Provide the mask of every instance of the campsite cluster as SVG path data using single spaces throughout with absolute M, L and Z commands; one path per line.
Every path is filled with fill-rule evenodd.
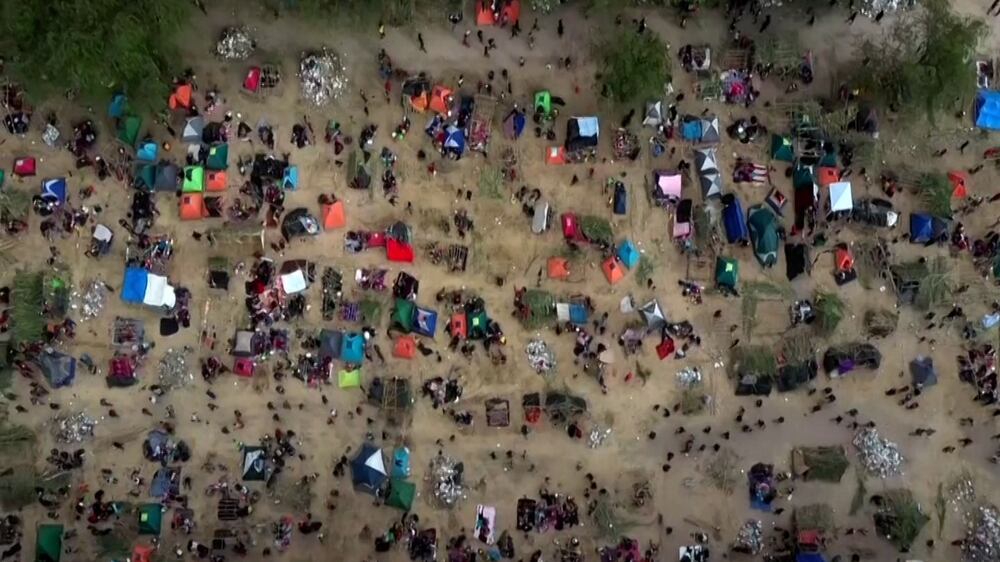
M 1000 234 L 988 215 L 1000 195 L 985 194 L 975 175 L 997 160 L 995 148 L 940 175 L 944 205 L 906 197 L 926 180 L 886 167 L 873 179 L 863 156 L 882 135 L 877 112 L 844 87 L 821 113 L 843 117 L 840 128 L 820 123 L 806 102 L 775 108 L 781 95 L 804 93 L 817 77 L 813 54 L 768 59 L 750 36 L 734 32 L 722 50 L 694 43 L 674 49 L 682 75 L 663 95 L 609 128 L 577 83 L 582 57 L 536 55 L 569 28 L 559 16 L 535 18 L 519 0 L 476 0 L 472 26 L 458 12 L 431 46 L 472 51 L 484 64 L 453 77 L 435 69 L 423 37 L 400 44 L 379 24 L 377 53 L 305 52 L 293 74 L 259 56 L 254 30 L 236 25 L 221 30 L 216 63 L 241 72 L 238 95 L 203 83 L 192 69 L 177 77 L 156 118 L 140 115 L 123 92 L 113 95 L 104 112 L 63 126 L 54 114 L 38 121 L 30 93 L 9 82 L 3 86 L 7 151 L 19 150 L 0 193 L 1 253 L 15 256 L 0 292 L 0 361 L 14 374 L 0 431 L 0 561 L 226 559 L 329 555 L 332 546 L 365 560 L 408 559 L 648 562 L 677 558 L 686 562 L 741 556 L 774 561 L 887 560 L 887 551 L 918 552 L 933 560 L 1000 560 L 1000 513 L 964 486 L 939 484 L 939 504 L 969 517 L 960 527 L 932 524 L 928 498 L 898 484 L 921 457 L 905 440 L 935 440 L 935 451 L 998 463 L 1000 452 L 982 450 L 999 411 L 995 333 L 1000 321 Z M 723 504 L 724 517 L 678 497 L 726 496 L 745 489 L 750 507 Z M 984 89 L 973 113 L 976 127 L 993 130 L 1000 94 Z M 846 528 L 838 484 L 852 469 L 859 484 Z M 295 122 L 270 122 L 266 109 L 296 95 Z M 961 419 L 942 417 L 939 386 L 971 390 L 950 396 Z M 619 33 L 656 33 L 645 20 L 617 18 Z M 543 67 L 553 86 L 521 90 Z M 815 442 L 785 445 L 789 434 L 804 427 Z M 901 350 L 883 355 L 880 341 L 917 352 L 900 364 Z M 315 131 L 310 115 L 327 115 L 353 106 Z M 484 254 L 510 243 L 516 255 Z M 730 29 L 750 27 L 737 10 Z M 39 443 L 50 451 L 43 461 L 32 459 Z M 400 60 L 430 67 L 407 73 Z M 623 464 L 637 440 L 643 452 Z M 478 189 L 459 175 L 477 173 Z M 780 442 L 782 463 L 768 454 Z

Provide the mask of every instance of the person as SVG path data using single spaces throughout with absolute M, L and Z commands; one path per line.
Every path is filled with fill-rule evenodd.
M 378 26 L 377 28 L 380 39 L 384 39 L 385 37 L 385 28 L 384 24 L 381 20 L 378 22 Z

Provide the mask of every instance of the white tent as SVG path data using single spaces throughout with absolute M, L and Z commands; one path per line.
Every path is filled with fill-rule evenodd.
M 282 274 L 280 278 L 283 291 L 289 295 L 295 294 L 304 291 L 307 287 L 307 282 L 304 274 L 301 269 L 297 269 L 289 273 Z
M 104 242 L 111 242 L 113 238 L 113 233 L 108 227 L 103 224 L 98 223 L 94 228 L 93 234 L 93 238 L 99 241 Z
M 829 185 L 831 212 L 848 211 L 853 209 L 853 203 L 852 186 L 850 182 L 834 182 Z
M 696 170 L 699 172 L 706 172 L 718 170 L 717 154 L 717 148 L 703 148 L 694 150 L 694 158 L 696 166 Z
M 143 297 L 143 303 L 150 306 L 173 308 L 176 303 L 176 296 L 173 288 L 168 282 L 168 278 L 150 273 L 147 277 L 147 283 L 145 293 Z
M 643 121 L 643 125 L 655 128 L 659 126 L 663 123 L 662 101 L 658 101 L 646 104 L 646 110 L 645 117 Z
M 186 143 L 201 143 L 205 122 L 201 116 L 196 116 L 188 119 L 183 129 L 182 136 L 182 141 Z

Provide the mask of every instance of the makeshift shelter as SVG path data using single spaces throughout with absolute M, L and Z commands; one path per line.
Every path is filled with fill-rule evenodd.
M 361 447 L 351 463 L 352 481 L 355 488 L 376 496 L 388 478 L 382 450 L 371 443 L 366 442 Z
M 200 220 L 207 216 L 205 200 L 203 195 L 199 193 L 189 193 L 183 195 L 179 200 L 179 215 L 182 220 Z
M 388 260 L 394 262 L 409 263 L 413 263 L 415 257 L 415 253 L 412 246 L 408 243 L 399 241 L 393 238 L 386 239 L 386 255 Z
M 599 128 L 599 122 L 597 116 L 588 116 L 586 117 L 574 117 L 568 120 L 566 138 L 564 145 L 567 151 L 574 152 L 590 149 L 594 149 L 598 146 Z
M 657 300 L 653 299 L 638 309 L 638 313 L 643 320 L 648 330 L 656 330 L 666 324 L 665 316 Z
M 205 168 L 209 170 L 224 170 L 228 169 L 229 163 L 229 148 L 228 144 L 224 143 L 213 146 L 208 150 L 208 154 L 205 161 Z
M 840 172 L 835 168 L 822 166 L 817 169 L 816 178 L 816 182 L 822 187 L 827 187 L 840 181 Z
M 242 473 L 242 479 L 244 482 L 249 481 L 265 481 L 268 476 L 267 455 L 264 448 L 257 446 L 243 446 Z
M 663 123 L 664 119 L 663 106 L 662 101 L 654 101 L 646 104 L 646 109 L 642 125 L 656 128 L 658 127 Z
M 792 471 L 795 477 L 810 481 L 840 482 L 850 464 L 843 446 L 822 446 L 818 447 L 797 447 L 792 449 L 791 458 Z
M 521 111 L 515 108 L 506 116 L 503 122 L 503 129 L 505 137 L 513 141 L 522 135 L 527 123 L 526 115 Z
M 625 184 L 621 182 L 617 182 L 613 193 L 612 204 L 613 213 L 617 215 L 623 215 L 627 214 L 628 204 L 627 190 Z
M 976 126 L 983 129 L 992 130 L 1000 130 L 1000 91 L 984 90 L 980 90 L 977 95 L 974 107 L 974 120 Z
M 791 137 L 773 134 L 771 140 L 771 157 L 775 160 L 793 163 L 795 159 L 795 155 L 794 146 Z
M 691 142 L 699 142 L 702 135 L 702 121 L 696 117 L 688 115 L 683 117 L 680 126 L 680 133 L 683 140 Z
M 411 336 L 405 335 L 396 339 L 393 350 L 393 356 L 398 358 L 411 359 L 415 357 L 417 350 L 416 340 Z
M 735 259 L 720 256 L 716 258 L 715 277 L 716 283 L 719 287 L 735 291 L 737 287 L 738 281 L 739 262 Z
M 391 471 L 391 477 L 394 479 L 404 479 L 409 477 L 411 472 L 410 461 L 410 450 L 404 446 L 398 446 L 393 453 L 393 465 Z
M 202 166 L 186 166 L 183 173 L 182 192 L 187 193 L 199 193 L 204 191 L 204 183 L 205 171 Z
M 966 172 L 958 170 L 948 171 L 948 177 L 953 187 L 953 198 L 965 198 L 968 193 L 967 185 L 968 181 L 968 175 Z
M 283 190 L 293 191 L 297 190 L 299 183 L 299 172 L 298 167 L 294 165 L 289 165 L 284 170 L 281 185 Z
M 399 478 L 394 478 L 390 480 L 387 494 L 385 504 L 390 507 L 394 507 L 402 510 L 406 512 L 410 511 L 416 494 L 416 484 Z
M 351 364 L 358 364 L 362 363 L 364 359 L 365 341 L 363 335 L 359 333 L 348 333 L 343 336 L 340 354 L 340 359 L 346 363 Z
M 832 213 L 852 211 L 854 205 L 853 201 L 852 186 L 850 182 L 839 181 L 829 185 L 830 203 L 830 209 Z
M 338 200 L 331 203 L 324 203 L 321 208 L 321 218 L 324 230 L 332 230 L 342 228 L 346 225 L 345 208 L 343 201 Z
M 676 203 L 682 197 L 682 177 L 677 171 L 658 170 L 654 170 L 653 175 L 653 187 L 652 198 L 659 203 Z
M 368 152 L 360 149 L 351 153 L 348 159 L 347 173 L 348 173 L 347 181 L 349 186 L 355 189 L 369 189 L 372 182 L 372 155 Z
M 76 374 L 76 358 L 70 355 L 57 351 L 49 349 L 42 352 L 37 359 L 40 369 L 48 382 L 50 387 L 54 389 L 69 386 L 74 382 Z
M 640 262 L 640 253 L 632 241 L 627 239 L 619 245 L 617 252 L 617 258 L 629 269 L 633 269 Z
M 342 389 L 351 388 L 359 388 L 361 385 L 361 369 L 359 368 L 348 370 L 342 370 L 338 371 L 338 387 Z
M 452 315 L 449 324 L 450 335 L 454 337 L 458 337 L 462 339 L 468 338 L 468 315 L 464 312 L 457 312 Z
M 160 534 L 162 525 L 162 509 L 160 503 L 151 503 L 141 505 L 138 510 L 138 529 L 140 535 L 150 535 L 157 536 Z
M 569 278 L 570 274 L 570 269 L 569 262 L 566 258 L 558 257 L 549 257 L 547 265 L 548 277 L 551 279 L 558 279 L 563 280 Z
M 420 307 L 415 307 L 415 311 L 413 323 L 413 331 L 417 334 L 432 338 L 435 336 L 438 315 L 436 311 Z
M 767 207 L 757 206 L 749 210 L 747 221 L 754 254 L 760 264 L 765 268 L 774 266 L 778 259 L 778 249 L 780 242 L 777 230 L 776 217 Z
M 459 159 L 464 153 L 466 146 L 466 136 L 464 130 L 454 126 L 448 126 L 445 130 L 443 146 L 443 151 Z
M 122 143 L 130 148 L 134 148 L 137 144 L 139 139 L 142 123 L 142 119 L 134 115 L 130 115 L 119 121 L 117 132 L 117 139 Z
M 722 197 L 723 209 L 723 223 L 728 243 L 740 243 L 749 239 L 749 231 L 746 223 L 746 219 L 741 202 L 735 194 L 730 193 Z
M 60 562 L 62 553 L 64 527 L 60 524 L 39 524 L 36 529 L 36 541 L 35 554 L 34 558 L 35 562 Z
M 794 168 L 792 175 L 792 181 L 793 187 L 796 191 L 810 189 L 814 190 L 817 186 L 812 166 L 799 165 Z
M 401 330 L 406 333 L 413 332 L 413 327 L 416 308 L 416 304 L 412 301 L 402 298 L 397 298 L 395 301 L 390 321 L 391 327 Z
M 947 232 L 947 222 L 926 213 L 911 213 L 910 218 L 910 241 L 914 243 L 931 243 L 938 240 L 941 236 Z
M 918 388 L 925 388 L 937 384 L 938 376 L 931 357 L 923 356 L 919 356 L 910 362 L 909 367 L 912 381 L 914 386 Z
M 589 313 L 583 302 L 561 302 L 556 304 L 556 313 L 557 319 L 561 322 L 569 322 L 578 325 L 586 325 L 589 319 Z
M 138 382 L 138 363 L 135 357 L 130 355 L 117 355 L 109 361 L 109 367 L 106 378 L 106 381 L 109 387 L 116 388 L 132 386 Z
M 150 306 L 172 308 L 177 303 L 174 289 L 168 282 L 166 277 L 153 274 L 144 269 L 136 267 L 128 267 L 125 271 L 120 295 L 123 302 L 137 304 L 144 304 Z
M 216 170 L 208 171 L 206 175 L 206 191 L 211 192 L 221 192 L 226 190 L 228 182 L 227 172 Z
M 20 157 L 15 159 L 13 164 L 12 171 L 13 175 L 20 177 L 32 177 L 36 175 L 37 166 L 37 162 L 35 158 L 30 156 L 25 157 Z
M 62 204 L 66 202 L 68 197 L 68 192 L 67 183 L 65 178 L 53 178 L 42 180 L 40 197 L 47 202 L 53 202 L 58 204 Z
M 624 277 L 626 272 L 621 263 L 615 256 L 606 258 L 601 267 L 609 283 L 613 285 L 621 281 Z
M 168 104 L 171 110 L 182 109 L 188 109 L 192 108 L 193 88 L 190 84 L 177 84 L 168 99 Z
M 809 247 L 805 244 L 795 244 L 787 243 L 785 246 L 786 277 L 789 281 L 793 280 L 803 273 L 808 273 L 810 269 L 811 263 L 809 256 Z
M 521 9 L 521 0 L 477 0 L 476 5 L 476 23 L 480 26 L 495 26 L 513 25 L 518 23 Z
M 113 119 L 119 119 L 124 116 L 128 107 L 127 98 L 124 93 L 115 93 L 112 97 L 107 110 L 108 116 Z
M 324 329 L 320 331 L 319 338 L 320 346 L 319 351 L 320 359 L 324 361 L 328 361 L 340 359 L 344 335 L 341 331 Z

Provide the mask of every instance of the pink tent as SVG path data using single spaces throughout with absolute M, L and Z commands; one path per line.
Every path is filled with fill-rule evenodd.
M 655 174 L 656 185 L 660 192 L 657 197 L 667 199 L 678 200 L 681 198 L 682 186 L 682 179 L 680 174 L 671 172 L 661 171 L 657 171 Z

